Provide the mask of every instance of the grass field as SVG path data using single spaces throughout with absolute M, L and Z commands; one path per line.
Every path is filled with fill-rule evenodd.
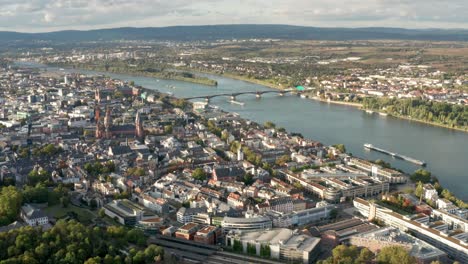
M 78 220 L 84 224 L 93 222 L 91 221 L 96 218 L 96 215 L 95 215 L 88 210 L 78 207 L 71 205 L 65 208 L 60 205 L 61 204 L 45 208 L 44 211 L 48 216 L 53 217 L 57 220 L 62 218 L 67 217 L 67 213 L 72 212 L 76 213 Z

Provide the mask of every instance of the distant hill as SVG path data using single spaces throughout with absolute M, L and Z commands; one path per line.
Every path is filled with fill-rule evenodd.
M 166 40 L 183 41 L 229 39 L 269 38 L 280 39 L 317 40 L 374 40 L 379 39 L 412 40 L 451 41 L 468 41 L 468 30 L 456 29 L 451 30 L 447 29 L 413 29 L 391 28 L 326 28 L 280 25 L 214 25 L 210 26 L 184 26 L 140 28 L 123 28 L 103 29 L 84 31 L 77 31 L 71 30 L 46 33 L 34 33 L 0 32 L 0 42 L 29 41 L 50 41 L 71 42 L 94 41 L 133 40 Z

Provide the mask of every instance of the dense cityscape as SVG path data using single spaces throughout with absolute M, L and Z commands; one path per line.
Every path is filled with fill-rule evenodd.
M 356 256 L 358 264 L 376 260 L 386 263 L 397 254 L 405 255 L 409 262 L 430 263 L 435 260 L 445 264 L 450 259 L 463 263 L 467 261 L 467 205 L 441 186 L 426 170 L 421 169 L 410 175 L 392 168 L 383 160 L 371 161 L 348 155 L 343 144 L 328 146 L 277 126 L 272 122 L 260 124 L 240 118 L 237 114 L 225 112 L 203 101 L 190 102 L 130 83 L 99 75 L 65 74 L 60 71 L 45 71 L 8 64 L 0 74 L 2 106 L 1 201 L 1 233 L 5 241 L 16 238 L 32 232 L 54 233 L 61 229 L 76 228 L 88 233 L 87 226 L 93 226 L 105 234 L 119 251 L 131 249 L 122 258 L 117 251 L 76 256 L 74 262 L 90 262 L 101 256 L 103 260 L 140 262 L 167 261 L 239 262 L 272 263 L 279 261 L 310 263 L 320 260 L 324 263 L 331 263 L 345 255 Z M 1 259 L 24 261 L 28 258 L 60 258 L 60 251 L 54 254 L 38 253 L 41 241 L 29 241 L 16 251 L 12 248 L 0 254 Z M 119 242 L 119 232 L 130 238 Z M 146 244 L 158 246 L 146 249 Z

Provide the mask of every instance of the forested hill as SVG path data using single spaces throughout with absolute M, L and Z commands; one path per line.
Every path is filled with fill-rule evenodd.
M 280 25 L 215 25 L 211 26 L 183 26 L 163 27 L 141 28 L 124 28 L 104 29 L 85 31 L 61 31 L 45 33 L 34 33 L 0 32 L 0 42 L 37 41 L 58 41 L 63 42 L 129 40 L 171 40 L 180 41 L 203 40 L 232 39 L 269 38 L 277 39 L 320 40 L 365 40 L 384 39 L 409 40 L 454 41 L 468 41 L 468 30 L 458 29 L 413 29 L 391 28 L 326 28 Z

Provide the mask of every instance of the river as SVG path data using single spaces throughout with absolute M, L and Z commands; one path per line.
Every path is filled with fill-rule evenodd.
M 311 139 L 316 140 L 328 145 L 343 143 L 352 155 L 371 160 L 381 159 L 391 163 L 395 167 L 411 173 L 420 167 L 404 161 L 395 159 L 383 154 L 368 151 L 363 148 L 363 143 L 369 143 L 384 149 L 428 162 L 427 169 L 437 176 L 443 187 L 447 188 L 458 197 L 468 201 L 468 134 L 466 133 L 390 117 L 386 117 L 375 114 L 370 114 L 350 106 L 336 105 L 305 99 L 292 95 L 281 97 L 274 94 L 265 94 L 260 100 L 256 99 L 254 95 L 241 95 L 236 100 L 244 102 L 244 106 L 229 103 L 228 98 L 222 97 L 213 98 L 210 103 L 218 106 L 223 110 L 239 113 L 241 117 L 261 123 L 271 121 L 291 132 L 298 132 Z M 107 73 L 110 77 L 127 81 L 132 81 L 146 88 L 172 93 L 177 97 L 187 97 L 232 92 L 270 90 L 270 88 L 255 84 L 208 74 L 203 75 L 218 81 L 218 86 L 214 87 L 169 80 L 158 80 L 153 78 Z M 80 70 L 81 73 L 94 74 L 97 72 Z M 67 72 L 78 71 L 66 69 Z

